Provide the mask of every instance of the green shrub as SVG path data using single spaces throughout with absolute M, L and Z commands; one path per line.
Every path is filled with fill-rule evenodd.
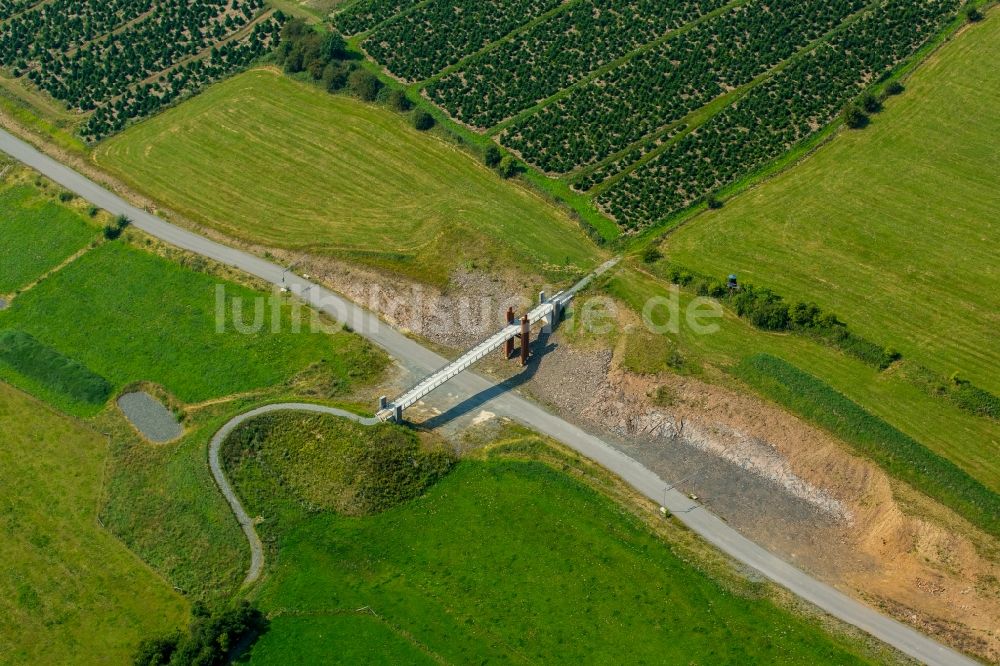
M 347 83 L 349 91 L 363 101 L 374 101 L 377 97 L 383 85 L 381 81 L 372 73 L 364 69 L 359 68 L 354 70 L 348 75 Z
M 951 385 L 947 390 L 948 397 L 965 411 L 992 419 L 1000 419 L 1000 398 L 985 390 L 957 377 L 953 377 Z
M 889 475 L 908 483 L 940 502 L 993 536 L 1000 536 L 1000 497 L 948 460 L 936 454 L 878 417 L 871 414 L 820 380 L 781 359 L 765 354 L 756 354 L 745 359 L 732 370 L 735 375 L 780 404 L 828 430 L 882 467 Z
M 897 81 L 893 81 L 887 85 L 885 91 L 888 96 L 895 96 L 901 94 L 905 91 L 905 88 L 901 82 Z
M 505 179 L 509 179 L 515 175 L 517 170 L 517 166 L 512 156 L 508 155 L 503 156 L 498 165 L 497 170 L 500 176 Z
M 982 12 L 974 5 L 970 3 L 964 8 L 963 12 L 965 17 L 968 22 L 973 23 L 981 21 L 983 18 Z
M 706 203 L 708 208 L 713 210 L 721 209 L 723 206 L 723 201 L 713 194 L 707 198 Z
M 484 164 L 491 168 L 496 168 L 500 163 L 502 158 L 502 154 L 497 146 L 491 144 L 486 150 L 484 154 Z
M 412 107 L 412 103 L 403 91 L 398 89 L 391 89 L 386 97 L 386 103 L 389 108 L 398 112 L 404 112 L 409 111 Z
M 852 129 L 861 129 L 867 126 L 869 119 L 862 109 L 862 108 L 855 104 L 852 104 L 844 110 L 842 117 L 846 126 Z
M 647 264 L 651 264 L 656 262 L 663 258 L 663 255 L 659 249 L 655 245 L 650 245 L 645 248 L 642 253 L 642 261 Z
M 352 62 L 333 62 L 326 65 L 320 78 L 321 83 L 326 90 L 330 92 L 335 92 L 343 89 L 347 84 L 350 74 L 358 68 L 357 64 Z
M 66 203 L 74 199 L 74 194 L 68 191 L 61 191 L 59 194 L 59 200 L 64 203 Z
M 235 651 L 245 651 L 256 638 L 267 629 L 268 621 L 262 613 L 244 600 L 235 607 L 212 614 L 206 613 L 198 603 L 192 610 L 193 617 L 187 634 L 177 632 L 144 640 L 137 649 L 133 659 L 134 666 L 213 666 L 231 663 Z
M 422 109 L 418 109 L 413 116 L 413 125 L 417 130 L 424 131 L 431 129 L 435 125 L 435 121 L 432 115 L 428 112 Z
M 868 114 L 872 114 L 881 111 L 882 105 L 879 99 L 873 93 L 867 92 L 860 98 L 859 103 L 864 112 Z
M 98 405 L 106 402 L 111 393 L 112 387 L 108 381 L 77 361 L 67 357 L 22 331 L 14 330 L 0 331 L 0 361 L 26 377 L 36 380 L 48 388 L 78 401 Z

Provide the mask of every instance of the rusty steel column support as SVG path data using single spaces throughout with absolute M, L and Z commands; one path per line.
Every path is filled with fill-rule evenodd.
M 509 360 L 513 356 L 514 350 L 514 339 L 512 338 L 506 341 L 504 345 L 504 358 Z M 506 313 L 506 321 L 508 326 L 513 324 L 515 321 L 515 316 L 513 307 L 509 307 Z
M 528 315 L 526 314 L 521 318 L 520 349 L 521 365 L 524 366 L 528 365 L 530 340 L 530 327 Z

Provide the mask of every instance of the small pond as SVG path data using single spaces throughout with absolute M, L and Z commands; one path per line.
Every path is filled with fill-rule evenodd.
M 180 437 L 184 430 L 172 412 L 165 407 L 160 401 L 144 391 L 123 394 L 117 401 L 119 407 L 130 422 L 149 440 L 155 442 L 166 442 Z

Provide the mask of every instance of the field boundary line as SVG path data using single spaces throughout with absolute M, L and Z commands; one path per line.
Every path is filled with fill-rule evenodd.
M 29 283 L 24 286 L 18 288 L 15 292 L 5 295 L 8 308 L 13 300 L 28 292 L 51 276 L 62 270 L 87 253 L 103 245 L 107 241 L 98 240 L 90 242 L 82 248 L 78 250 L 55 266 L 49 269 Z

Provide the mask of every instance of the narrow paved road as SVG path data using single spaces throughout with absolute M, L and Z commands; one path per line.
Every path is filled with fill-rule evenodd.
M 447 383 L 452 390 L 500 415 L 507 416 L 560 441 L 612 471 L 651 500 L 663 504 L 687 526 L 722 551 L 836 617 L 863 630 L 920 661 L 932 665 L 976 664 L 973 660 L 851 598 L 832 587 L 813 578 L 748 539 L 701 506 L 697 506 L 647 468 L 600 439 L 567 422 L 514 393 L 504 391 L 493 382 L 469 370 Z M 284 275 L 282 267 L 255 256 L 221 244 L 171 224 L 132 205 L 77 172 L 52 159 L 7 132 L 0 130 L 0 149 L 83 198 L 113 214 L 126 214 L 136 227 L 171 244 L 244 271 L 275 285 L 284 285 L 301 295 L 305 301 L 348 325 L 418 372 L 429 372 L 445 364 L 447 360 L 391 328 L 372 313 L 322 287 L 293 274 Z
M 266 413 L 278 411 L 292 411 L 325 413 L 350 419 L 366 425 L 373 425 L 379 421 L 374 418 L 367 418 L 336 408 L 306 403 L 275 403 L 250 410 L 233 418 L 222 426 L 211 439 L 209 447 L 209 463 L 212 474 L 223 495 L 229 504 L 248 540 L 251 552 L 251 563 L 244 581 L 244 585 L 252 584 L 258 579 L 263 567 L 263 547 L 252 520 L 228 481 L 221 464 L 219 456 L 221 445 L 233 430 L 244 421 Z

